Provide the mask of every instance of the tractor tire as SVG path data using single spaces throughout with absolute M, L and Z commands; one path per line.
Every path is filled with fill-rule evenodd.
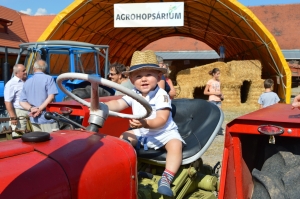
M 262 167 L 261 171 L 253 169 L 252 173 L 254 184 L 254 191 L 251 199 L 292 199 L 299 198 L 300 194 L 299 183 L 300 185 L 300 157 L 299 153 L 296 154 L 280 146 L 276 146 L 277 153 L 267 158 Z M 295 146 L 294 148 L 299 148 L 299 146 Z

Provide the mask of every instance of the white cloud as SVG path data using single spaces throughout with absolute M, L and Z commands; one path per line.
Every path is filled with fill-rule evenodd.
M 28 8 L 24 11 L 25 10 L 21 10 L 19 11 L 25 14 L 31 15 L 32 10 L 29 8 Z
M 47 10 L 44 8 L 38 8 L 36 13 L 34 14 L 37 15 L 46 15 L 47 14 Z

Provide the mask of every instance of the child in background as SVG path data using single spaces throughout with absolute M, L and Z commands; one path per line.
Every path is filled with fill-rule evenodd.
M 133 91 L 142 96 L 152 107 L 152 113 L 148 118 L 139 120 L 135 119 L 129 120 L 131 129 L 123 133 L 120 137 L 130 142 L 134 146 L 145 145 L 150 148 L 158 149 L 164 146 L 167 152 L 166 163 L 166 167 L 158 184 L 158 193 L 171 197 L 173 197 L 173 193 L 171 189 L 171 183 L 182 162 L 182 143 L 185 143 L 178 132 L 178 128 L 172 118 L 171 109 L 171 101 L 166 91 L 158 86 L 158 83 L 167 69 L 159 67 L 154 51 L 149 50 L 144 52 L 138 51 L 134 52 L 129 71 L 123 72 L 126 76 L 127 74 L 135 87 Z M 145 109 L 135 100 L 128 96 L 123 96 L 121 99 L 105 102 L 111 111 L 120 111 L 130 106 L 132 107 L 133 114 L 141 113 Z
M 166 81 L 165 76 L 161 76 L 163 77 L 159 80 L 158 85 L 159 87 L 163 89 L 168 93 L 169 93 L 170 89 L 170 88 L 167 82 Z M 164 63 L 164 61 L 162 57 L 160 56 L 156 56 L 157 58 L 158 65 L 159 67 L 163 67 Z
M 221 86 L 219 78 L 220 76 L 220 70 L 217 68 L 212 69 L 214 70 L 209 71 L 209 74 L 213 77 L 207 83 L 204 91 L 204 95 L 209 95 L 209 97 L 208 101 L 216 105 L 220 108 L 221 108 L 221 101 L 224 99 L 222 94 L 221 91 Z
M 165 75 L 165 79 L 170 88 L 170 91 L 168 93 L 171 99 L 175 99 L 174 98 L 176 95 L 176 91 L 172 81 L 169 77 L 170 71 L 168 64 L 167 63 L 162 66 L 162 67 L 167 69 L 167 71 Z
M 271 105 L 278 103 L 280 100 L 278 96 L 275 92 L 271 91 L 273 90 L 274 81 L 271 79 L 266 79 L 264 82 L 265 93 L 261 94 L 258 100 L 259 105 L 260 103 L 260 108 L 264 108 Z

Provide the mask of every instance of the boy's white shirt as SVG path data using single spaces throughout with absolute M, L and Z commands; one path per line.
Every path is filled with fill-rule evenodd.
M 175 130 L 179 129 L 173 120 L 172 117 L 171 108 L 172 110 L 171 101 L 169 97 L 169 96 L 166 92 L 166 91 L 162 89 L 157 86 L 154 90 L 149 92 L 149 93 L 145 98 L 146 101 L 148 101 L 152 108 L 152 112 L 150 116 L 146 119 L 152 119 L 156 117 L 156 111 L 161 109 L 168 108 L 170 109 L 170 113 L 167 121 L 165 125 L 159 128 L 155 129 L 150 129 L 142 128 L 140 129 L 140 133 L 144 136 L 149 135 L 153 136 L 153 135 L 162 133 L 166 131 Z M 132 98 L 128 96 L 123 96 L 122 98 L 128 105 L 132 107 L 132 110 L 133 114 L 137 114 L 146 113 L 145 109 L 142 105 Z M 134 88 L 133 91 L 140 95 L 142 95 L 138 90 Z

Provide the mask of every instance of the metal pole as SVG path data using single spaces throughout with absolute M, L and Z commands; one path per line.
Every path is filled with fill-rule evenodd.
M 3 75 L 2 73 L 3 77 L 4 85 L 8 82 L 9 78 L 9 67 L 8 58 L 8 54 L 7 47 L 5 47 L 5 62 L 3 64 Z

